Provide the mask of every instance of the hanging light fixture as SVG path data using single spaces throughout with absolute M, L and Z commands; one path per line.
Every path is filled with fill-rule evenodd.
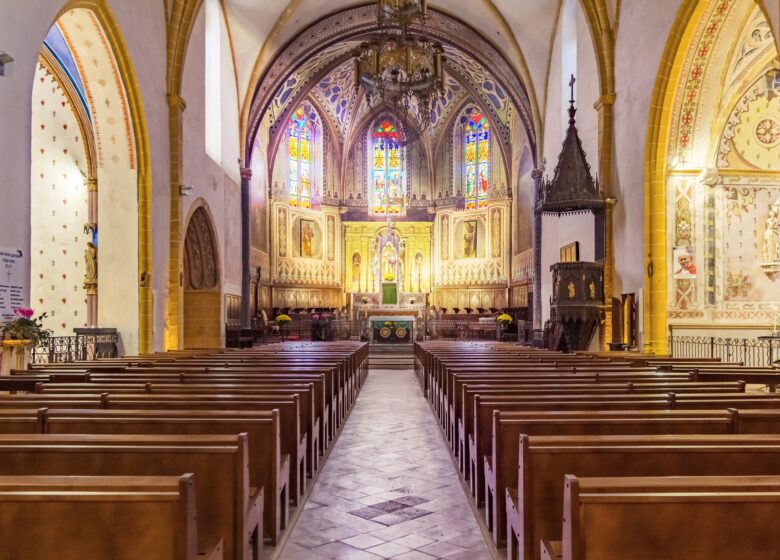
M 421 130 L 430 126 L 431 112 L 436 98 L 444 92 L 443 61 L 443 46 L 439 43 L 433 43 L 425 37 L 416 37 L 409 32 L 409 25 L 414 22 L 424 23 L 427 12 L 426 2 L 418 0 L 378 0 L 377 19 L 379 34 L 373 41 L 363 43 L 353 54 L 355 88 L 363 87 L 368 101 L 372 106 L 379 102 L 386 102 L 405 114 L 414 109 Z

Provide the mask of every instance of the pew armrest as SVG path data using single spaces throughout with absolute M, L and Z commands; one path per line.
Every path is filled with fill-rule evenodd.
M 541 538 L 540 543 L 540 560 L 562 560 L 562 541 L 547 541 Z
M 197 560 L 223 560 L 223 541 L 221 538 L 218 542 L 213 545 L 210 545 L 207 550 L 202 552 L 198 552 Z

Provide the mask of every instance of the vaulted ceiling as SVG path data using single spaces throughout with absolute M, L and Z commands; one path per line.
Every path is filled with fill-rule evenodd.
M 337 44 L 320 43 L 316 56 L 304 50 L 298 51 L 299 59 L 291 58 L 286 63 L 297 65 L 287 84 L 265 93 L 269 103 L 256 107 L 263 94 L 257 86 L 275 75 L 274 67 L 296 41 L 319 26 L 321 34 L 330 16 L 350 9 L 369 8 L 373 3 L 345 0 L 334 0 L 324 3 L 320 0 L 223 0 L 235 58 L 238 90 L 242 105 L 242 126 L 251 137 L 259 121 L 257 111 L 272 113 L 271 121 L 284 119 L 286 103 L 297 101 L 299 92 L 313 97 L 333 121 L 340 135 L 348 136 L 350 122 L 360 115 L 362 99 L 353 92 L 349 67 L 345 62 L 359 40 L 351 41 L 346 37 Z M 545 102 L 544 98 L 554 36 L 562 0 L 523 0 L 520 10 L 516 0 L 438 0 L 429 3 L 432 9 L 476 31 L 490 46 L 521 85 L 523 100 L 519 103 L 513 98 L 505 76 L 498 76 L 483 63 L 492 54 L 447 43 L 447 55 L 451 62 L 447 90 L 435 112 L 436 121 L 444 120 L 445 114 L 467 96 L 478 98 L 496 113 L 492 117 L 508 126 L 514 110 L 519 110 L 534 145 L 533 129 L 537 128 Z M 618 0 L 607 0 L 612 13 Z M 340 29 L 330 29 L 334 37 Z

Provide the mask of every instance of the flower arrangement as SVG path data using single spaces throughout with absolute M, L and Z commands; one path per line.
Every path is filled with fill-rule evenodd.
M 365 295 L 361 297 L 361 301 L 364 305 L 365 304 L 369 303 L 369 299 L 367 295 L 366 297 Z
M 5 339 L 16 340 L 29 340 L 32 345 L 36 345 L 45 340 L 52 334 L 52 331 L 43 327 L 43 321 L 47 316 L 46 312 L 34 318 L 34 310 L 27 308 L 15 308 L 13 311 L 16 318 L 11 321 L 2 327 L 2 334 Z
M 278 324 L 282 325 L 292 321 L 291 317 L 285 314 L 279 314 L 281 315 L 277 315 L 275 319 Z
M 496 317 L 496 321 L 501 324 L 505 326 L 512 322 L 513 320 L 511 316 L 505 313 L 502 314 Z
M 384 276 L 384 280 L 388 282 L 391 282 L 395 280 L 396 278 L 395 274 L 391 272 L 387 272 Z

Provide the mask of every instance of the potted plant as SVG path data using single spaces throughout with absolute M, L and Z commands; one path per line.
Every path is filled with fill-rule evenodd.
M 15 308 L 13 311 L 15 318 L 2 327 L 1 331 L 3 338 L 3 374 L 10 374 L 11 365 L 17 369 L 22 370 L 27 368 L 29 349 L 46 340 L 53 333 L 43 327 L 43 320 L 47 317 L 46 312 L 34 318 L 34 310 L 27 308 Z
M 499 325 L 502 331 L 506 331 L 508 326 L 513 320 L 511 316 L 505 313 L 502 313 L 496 317 L 496 321 Z
M 290 316 L 285 314 L 281 314 L 276 316 L 275 320 L 279 328 L 280 335 L 282 340 L 286 340 L 287 330 L 289 325 L 292 320 Z

